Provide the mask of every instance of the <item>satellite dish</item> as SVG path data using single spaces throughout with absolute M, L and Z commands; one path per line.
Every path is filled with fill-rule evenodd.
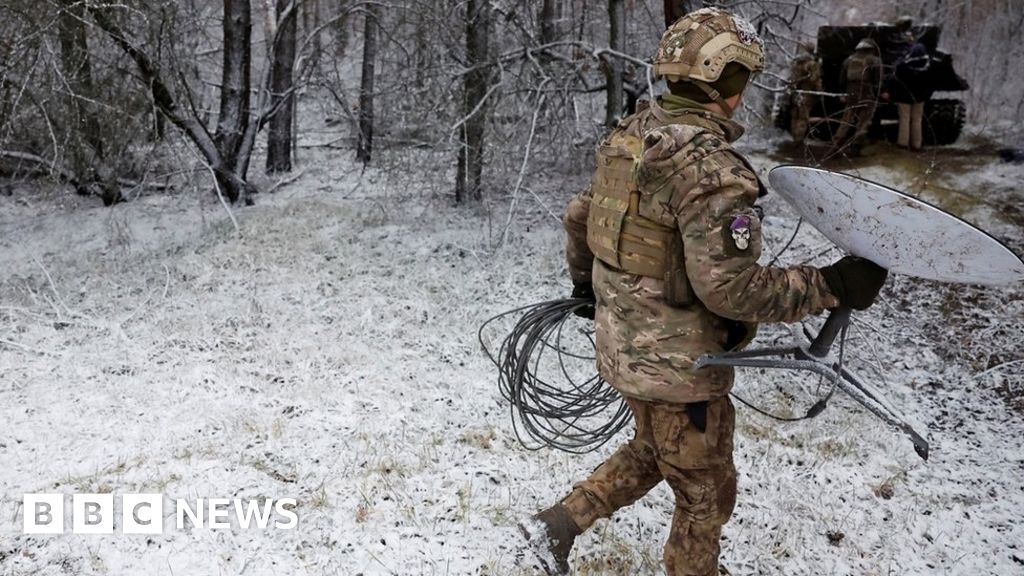
M 812 167 L 785 165 L 771 169 L 768 177 L 773 189 L 790 203 L 803 218 L 831 241 L 851 254 L 865 258 L 896 273 L 943 282 L 992 285 L 1002 285 L 1024 282 L 1024 261 L 994 237 L 961 219 L 912 196 L 873 182 L 845 174 Z

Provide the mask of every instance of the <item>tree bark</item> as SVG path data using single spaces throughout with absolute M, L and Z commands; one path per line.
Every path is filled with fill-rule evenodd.
M 222 77 L 218 123 L 214 139 L 220 152 L 221 169 L 234 173 L 241 163 L 247 164 L 249 158 L 241 158 L 239 154 L 250 119 L 251 55 L 251 38 L 252 24 L 250 0 L 224 0 L 223 25 L 224 43 Z M 246 192 L 235 184 L 236 180 L 217 177 L 224 195 L 234 203 Z M 244 181 L 244 172 L 238 176 Z
M 350 37 L 349 28 L 349 15 L 350 11 L 345 0 L 342 0 L 331 4 L 336 5 L 336 9 L 340 15 L 331 14 L 330 17 L 335 18 L 334 22 L 330 27 L 334 37 L 334 55 L 336 59 L 341 59 L 344 55 L 347 49 Z
M 61 69 L 70 92 L 67 97 L 68 125 L 69 130 L 66 153 L 78 181 L 77 192 L 84 195 L 98 194 L 108 207 L 121 200 L 121 194 L 112 170 L 106 160 L 105 148 L 98 115 L 92 104 L 96 98 L 86 27 L 84 22 L 85 10 L 84 5 L 74 0 L 61 0 L 61 9 L 58 17 Z
M 364 164 L 370 163 L 372 153 L 374 116 L 374 93 L 375 63 L 377 51 L 377 41 L 379 6 L 375 4 L 370 4 L 364 17 L 364 39 L 361 81 L 359 103 L 359 131 L 356 158 Z
M 414 79 L 414 87 L 421 90 L 425 85 L 427 74 L 427 67 L 430 61 L 429 54 L 430 51 L 428 26 L 430 26 L 429 19 L 421 18 L 414 23 L 415 62 Z M 430 11 L 434 8 L 432 1 L 425 4 Z
M 322 48 L 321 36 L 319 32 L 315 32 L 319 27 L 321 23 L 320 0 L 305 0 L 302 5 L 303 25 L 303 34 L 307 36 L 314 35 L 311 41 L 311 59 L 319 67 Z
M 266 161 L 266 170 L 270 173 L 291 171 L 292 167 L 292 123 L 294 114 L 295 100 L 293 92 L 294 82 L 293 76 L 296 47 L 296 38 L 297 18 L 290 18 L 283 22 L 279 22 L 280 28 L 277 32 L 277 42 L 271 46 L 272 66 L 270 107 L 274 111 L 270 117 L 268 131 L 268 149 Z M 277 0 L 277 12 L 278 18 L 289 5 L 292 0 Z
M 149 55 L 133 42 L 111 15 L 111 7 L 100 5 L 86 5 L 98 27 L 104 31 L 124 53 L 135 62 L 140 78 L 150 92 L 154 104 L 162 115 L 184 133 L 195 145 L 214 173 L 218 190 L 234 202 L 251 188 L 244 178 L 255 129 L 246 131 L 252 135 L 247 141 L 244 136 L 234 139 L 242 148 L 225 148 L 226 139 L 212 136 L 207 127 L 194 112 L 180 107 L 171 90 L 166 83 L 157 64 Z M 246 126 L 248 126 L 248 85 L 244 92 L 246 105 L 244 105 Z M 249 44 L 244 42 L 245 67 L 248 69 Z M 251 22 L 251 18 L 244 18 L 250 25 L 244 36 L 251 34 Z M 226 17 L 223 24 L 227 28 L 230 24 Z M 232 162 L 223 160 L 230 155 Z M 245 1 L 246 15 L 249 3 Z M 240 169 L 242 176 L 237 172 L 236 167 Z
M 623 98 L 623 86 L 624 64 L 621 58 L 611 56 L 605 58 L 603 67 L 606 75 L 606 111 L 605 124 L 607 128 L 614 128 L 621 117 L 624 105 Z M 610 27 L 609 40 L 609 47 L 616 52 L 624 53 L 625 17 L 625 0 L 608 0 L 608 7 Z
M 484 137 L 488 108 L 485 100 L 490 87 L 492 72 L 487 64 L 489 57 L 489 38 L 491 23 L 491 15 L 488 0 L 466 0 L 466 38 L 467 66 L 472 70 L 464 76 L 463 103 L 463 122 L 460 128 L 460 147 L 458 153 L 455 196 L 457 204 L 467 200 L 479 201 L 483 198 L 481 185 L 485 142 Z
M 540 44 L 548 44 L 554 42 L 557 38 L 557 31 L 555 21 L 556 14 L 555 5 L 556 0 L 543 0 L 539 16 L 540 24 Z
M 705 3 L 698 0 L 664 0 L 664 12 L 666 29 L 677 20 L 686 14 L 693 11 L 697 8 L 697 4 L 704 5 Z

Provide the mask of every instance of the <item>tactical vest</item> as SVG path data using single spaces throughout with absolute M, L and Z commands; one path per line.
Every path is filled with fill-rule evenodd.
M 608 266 L 622 272 L 660 279 L 665 282 L 665 298 L 671 305 L 684 306 L 693 303 L 692 289 L 686 277 L 681 234 L 677 229 L 639 215 L 640 193 L 634 173 L 643 147 L 640 138 L 631 134 L 615 134 L 610 141 L 599 148 L 597 155 L 597 168 L 591 183 L 592 196 L 587 225 L 587 243 L 594 256 Z
M 870 63 L 867 57 L 854 56 L 849 59 L 846 75 L 846 81 L 854 83 L 868 81 L 867 72 Z

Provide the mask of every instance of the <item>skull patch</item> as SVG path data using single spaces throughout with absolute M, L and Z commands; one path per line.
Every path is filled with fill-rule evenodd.
M 750 243 L 750 231 L 751 221 L 749 215 L 735 215 L 730 224 L 730 232 L 734 243 L 737 249 L 741 251 L 748 250 Z

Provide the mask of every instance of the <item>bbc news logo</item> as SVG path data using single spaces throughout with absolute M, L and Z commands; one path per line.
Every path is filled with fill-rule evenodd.
M 290 530 L 297 527 L 296 500 L 291 498 L 254 500 L 219 498 L 199 498 L 193 501 L 182 499 L 174 499 L 174 525 L 177 530 L 184 530 L 187 523 L 193 527 L 215 530 L 230 530 L 236 527 L 243 529 L 249 528 Z M 114 534 L 114 517 L 121 517 L 120 528 L 123 534 L 163 534 L 166 524 L 170 524 L 170 516 L 164 516 L 165 500 L 163 494 L 123 494 L 118 498 L 120 513 L 115 508 L 115 494 L 72 494 L 70 500 L 71 533 L 76 534 Z M 25 494 L 23 498 L 23 533 L 28 534 L 64 534 L 66 525 L 65 494 Z

